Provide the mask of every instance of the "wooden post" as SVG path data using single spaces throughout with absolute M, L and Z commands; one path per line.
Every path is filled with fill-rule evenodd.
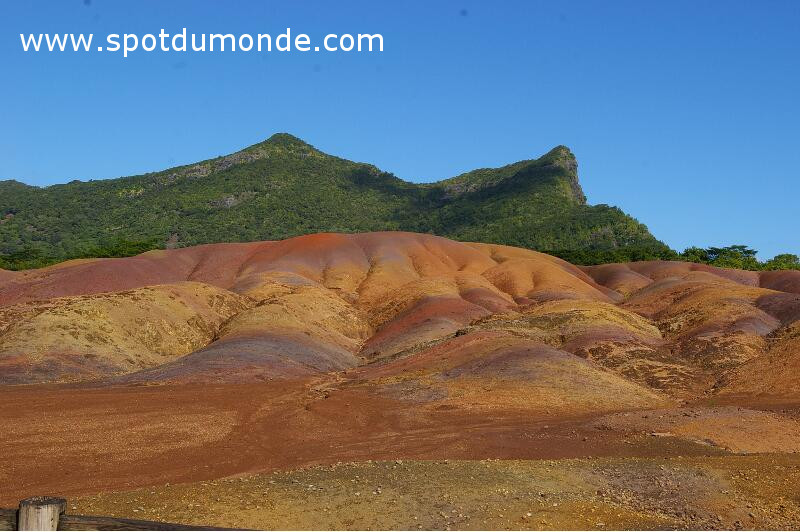
M 22 500 L 19 505 L 18 524 L 18 530 L 25 531 L 52 531 L 57 530 L 60 515 L 64 513 L 66 509 L 66 500 L 62 498 L 42 496 L 38 496 Z

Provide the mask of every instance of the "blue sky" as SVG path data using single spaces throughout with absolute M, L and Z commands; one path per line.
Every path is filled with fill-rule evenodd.
M 590 202 L 617 205 L 649 226 L 652 232 L 674 248 L 745 243 L 759 250 L 762 258 L 782 251 L 800 253 L 800 31 L 800 2 L 672 1 L 667 2 L 421 1 L 417 2 L 243 1 L 234 2 L 188 1 L 61 0 L 3 3 L 0 21 L 0 177 L 39 185 L 138 174 L 229 153 L 285 130 L 327 152 L 374 164 L 407 180 L 427 181 L 538 156 L 558 144 L 568 145 L 578 156 L 581 180 Z M 224 53 L 136 52 L 125 59 L 118 53 L 23 53 L 19 33 L 84 32 L 103 39 L 107 33 L 174 33 L 185 27 L 196 33 L 281 33 L 288 27 L 318 39 L 328 33 L 382 33 L 386 42 L 384 53 Z

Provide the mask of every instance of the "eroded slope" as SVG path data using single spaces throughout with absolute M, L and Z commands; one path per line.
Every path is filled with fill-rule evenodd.
M 116 376 L 117 383 L 243 382 L 327 375 L 363 365 L 395 369 L 398 383 L 426 374 L 431 400 L 463 398 L 465 404 L 493 402 L 472 391 L 492 386 L 497 378 L 509 393 L 497 403 L 510 407 L 514 397 L 526 397 L 528 407 L 536 402 L 536 389 L 554 389 L 550 402 L 569 395 L 569 386 L 617 397 L 594 403 L 600 409 L 624 408 L 676 399 L 688 400 L 719 394 L 727 388 L 745 393 L 795 395 L 791 380 L 776 368 L 792 364 L 798 347 L 793 336 L 800 313 L 800 296 L 794 293 L 794 272 L 745 272 L 677 262 L 649 262 L 579 268 L 546 254 L 500 245 L 456 242 L 425 234 L 390 232 L 353 234 L 317 234 L 280 241 L 211 245 L 151 252 L 133 258 L 83 260 L 0 277 L 0 363 L 15 370 L 3 372 L 3 383 L 44 382 Z M 434 351 L 452 349 L 472 370 L 435 369 Z M 200 305 L 186 287 L 202 291 L 209 302 Z M 748 368 L 759 368 L 757 380 L 744 378 Z M 583 399 L 573 397 L 565 401 L 578 409 Z M 477 344 L 464 343 L 462 337 L 482 339 Z

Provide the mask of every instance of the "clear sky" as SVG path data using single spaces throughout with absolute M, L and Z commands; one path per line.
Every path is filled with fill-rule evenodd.
M 473 169 L 537 157 L 557 144 L 567 144 L 578 156 L 581 180 L 590 202 L 618 205 L 674 248 L 745 243 L 759 250 L 762 259 L 781 252 L 800 252 L 800 1 L 588 1 L 584 2 L 522 1 L 174 1 L 60 0 L 3 2 L 0 27 L 0 177 L 39 185 L 143 173 L 232 152 L 282 131 L 293 133 L 324 151 L 375 165 L 411 181 L 435 180 Z M 227 53 L 135 52 L 125 60 L 120 53 L 23 53 L 19 33 L 85 32 L 103 39 L 107 33 L 175 33 L 185 27 L 196 33 L 280 33 L 288 27 L 318 39 L 328 33 L 382 33 L 386 42 L 384 53 Z

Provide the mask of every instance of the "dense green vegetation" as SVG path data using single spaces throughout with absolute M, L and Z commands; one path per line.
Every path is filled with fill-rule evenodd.
M 683 260 L 680 254 L 669 248 L 663 249 L 659 247 L 637 246 L 631 246 L 623 248 L 592 250 L 587 249 L 571 250 L 562 249 L 552 250 L 544 250 L 545 252 L 563 259 L 573 264 L 588 265 L 653 260 Z
M 0 266 L 7 268 L 26 268 L 77 257 L 114 256 L 151 247 L 184 246 L 212 242 L 278 239 L 320 231 L 347 232 L 401 230 L 432 233 L 460 240 L 502 243 L 542 250 L 602 250 L 640 246 L 668 250 L 642 225 L 615 207 L 587 205 L 577 180 L 575 158 L 567 148 L 559 146 L 537 160 L 523 161 L 498 169 L 478 170 L 434 184 L 412 184 L 371 166 L 329 156 L 290 135 L 280 134 L 235 154 L 156 173 L 110 180 L 71 183 L 43 188 L 32 187 L 13 181 L 0 182 Z
M 276 134 L 268 140 L 231 155 L 155 173 L 117 179 L 71 183 L 38 189 L 15 181 L 0 181 L 0 268 L 17 269 L 37 267 L 72 258 L 131 255 L 155 248 L 218 242 L 270 240 L 318 232 L 354 232 L 388 230 L 428 232 L 459 240 L 501 243 L 554 253 L 577 263 L 676 257 L 674 252 L 653 237 L 645 226 L 613 206 L 587 204 L 577 178 L 577 161 L 568 149 L 560 145 L 537 160 L 522 161 L 497 169 L 480 169 L 433 184 L 408 183 L 371 165 L 352 162 L 323 153 L 289 134 Z
M 754 271 L 800 269 L 800 257 L 793 254 L 780 254 L 766 261 L 759 261 L 756 257 L 757 251 L 743 245 L 734 245 L 726 247 L 713 247 L 705 248 L 691 247 L 686 249 L 681 253 L 669 249 L 665 250 L 659 248 L 645 247 L 631 247 L 606 250 L 553 250 L 548 253 L 560 257 L 572 263 L 586 265 L 649 260 L 675 260 L 707 264 L 719 267 L 741 269 Z
M 33 247 L 27 247 L 21 250 L 5 255 L 0 254 L 0 269 L 21 270 L 41 267 L 68 259 L 107 257 L 126 257 L 136 255 L 150 250 L 162 248 L 163 244 L 154 239 L 138 241 L 132 241 L 121 239 L 109 241 L 104 241 L 93 247 L 87 248 L 83 251 L 77 252 L 63 259 L 44 254 L 41 249 Z
M 764 270 L 775 270 L 800 269 L 800 258 L 793 254 L 780 254 L 768 260 L 761 262 L 756 257 L 757 251 L 743 245 L 734 245 L 722 248 L 712 247 L 703 249 L 695 247 L 688 248 L 679 256 L 680 260 L 709 264 L 720 267 L 733 268 L 757 271 Z

